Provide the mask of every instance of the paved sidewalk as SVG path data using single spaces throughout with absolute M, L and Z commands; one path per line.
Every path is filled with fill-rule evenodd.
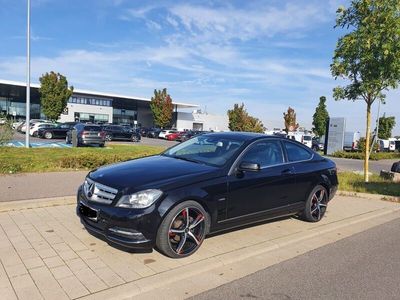
M 75 205 L 48 206 L 32 208 L 29 203 L 24 207 L 21 200 L 16 208 L 10 203 L 0 213 L 0 299 L 75 299 L 83 297 L 90 299 L 121 299 L 133 297 L 152 299 L 156 296 L 160 299 L 182 299 L 255 271 L 261 267 L 287 259 L 354 233 L 400 216 L 400 205 L 395 203 L 350 197 L 337 196 L 331 203 L 324 219 L 318 224 L 305 222 L 292 218 L 267 223 L 207 238 L 198 252 L 188 258 L 176 260 L 168 258 L 155 251 L 151 253 L 128 253 L 114 248 L 87 233 L 83 228 L 75 214 Z
M 75 195 L 79 186 L 83 183 L 85 177 L 88 171 L 71 171 L 69 172 L 57 172 L 35 173 L 27 173 L 8 175 L 0 175 L 0 202 L 8 201 L 45 198 L 67 196 Z

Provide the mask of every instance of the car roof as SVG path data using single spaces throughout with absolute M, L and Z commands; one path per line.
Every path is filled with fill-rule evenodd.
M 276 136 L 271 136 L 260 133 L 246 132 L 222 132 L 214 133 L 216 132 L 212 132 L 210 133 L 206 133 L 201 136 L 213 136 L 223 138 L 230 138 L 238 140 L 246 141 L 253 140 L 260 138 L 281 138 Z

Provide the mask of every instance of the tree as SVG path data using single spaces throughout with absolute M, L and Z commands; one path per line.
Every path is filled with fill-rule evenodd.
M 40 96 L 41 106 L 45 115 L 49 120 L 56 121 L 67 106 L 68 100 L 73 94 L 73 88 L 71 85 L 68 89 L 68 82 L 65 76 L 52 71 L 43 75 L 39 79 L 41 85 L 39 89 Z
M 392 131 L 396 124 L 394 116 L 388 117 L 387 117 L 384 116 L 379 118 L 379 126 L 378 137 L 381 139 L 387 139 L 391 137 L 392 135 Z
M 327 112 L 325 101 L 326 103 L 326 97 L 322 95 L 319 99 L 319 103 L 317 107 L 313 116 L 313 131 L 316 135 L 320 137 L 325 134 L 326 130 L 326 124 L 329 117 L 328 110 Z
M 173 112 L 173 107 L 172 100 L 170 96 L 167 92 L 166 87 L 162 90 L 154 90 L 154 95 L 151 99 L 150 106 L 152 112 L 155 125 L 161 128 L 163 128 L 170 125 L 171 123 Z
M 263 133 L 265 129 L 262 122 L 259 119 L 249 115 L 244 107 L 243 102 L 241 105 L 237 104 L 234 104 L 234 108 L 232 110 L 228 110 L 229 126 L 230 131 L 237 131 L 254 132 Z
M 366 104 L 366 141 L 364 165 L 364 181 L 369 182 L 369 159 L 371 111 L 371 107 L 375 100 L 384 102 L 385 96 L 384 92 L 391 88 L 397 88 L 400 78 L 400 0 L 353 0 L 348 8 L 341 7 L 337 10 L 336 27 L 340 27 L 350 31 L 339 39 L 334 54 L 331 71 L 335 79 L 340 78 L 347 80 L 350 84 L 334 88 L 333 93 L 335 100 L 345 99 L 354 101 L 363 100 Z
M 295 131 L 299 126 L 298 122 L 297 124 L 296 121 L 296 114 L 293 108 L 289 107 L 286 113 L 284 111 L 283 115 L 284 119 L 285 130 L 287 133 L 291 131 Z

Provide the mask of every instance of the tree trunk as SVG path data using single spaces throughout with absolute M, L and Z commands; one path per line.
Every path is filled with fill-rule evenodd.
M 365 152 L 364 167 L 364 181 L 367 182 L 369 181 L 369 162 L 370 142 L 370 133 L 371 113 L 371 104 L 368 100 L 367 105 L 367 113 L 366 132 Z

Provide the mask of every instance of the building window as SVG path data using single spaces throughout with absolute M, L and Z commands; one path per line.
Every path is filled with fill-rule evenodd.
M 83 104 L 89 105 L 106 106 L 112 106 L 112 101 L 110 100 L 100 99 L 96 98 L 82 97 L 72 96 L 69 100 L 68 102 L 70 103 Z

